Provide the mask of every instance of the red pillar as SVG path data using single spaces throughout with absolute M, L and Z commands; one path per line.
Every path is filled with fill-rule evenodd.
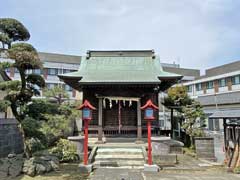
M 152 153 L 151 140 L 151 120 L 148 120 L 147 124 L 148 132 L 148 164 L 151 165 L 152 165 L 152 155 L 151 151 Z
M 84 142 L 84 165 L 87 165 L 88 163 L 88 120 L 84 120 L 84 133 L 85 137 Z

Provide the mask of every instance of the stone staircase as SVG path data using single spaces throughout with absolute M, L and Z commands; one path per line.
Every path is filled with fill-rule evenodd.
M 98 147 L 95 155 L 93 164 L 94 168 L 109 167 L 132 168 L 143 168 L 143 166 L 145 162 L 144 148 L 142 147 Z

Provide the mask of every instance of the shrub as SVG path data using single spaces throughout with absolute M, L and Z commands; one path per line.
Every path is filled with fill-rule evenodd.
M 42 125 L 40 130 L 45 136 L 47 141 L 47 145 L 49 146 L 53 146 L 60 138 L 66 138 L 69 136 L 73 135 L 74 125 L 74 119 L 75 121 L 77 114 L 74 112 L 77 111 L 73 108 L 69 107 L 69 104 L 61 104 L 58 108 L 58 113 L 56 114 L 47 114 L 49 113 L 44 114 L 44 119 L 46 120 L 42 122 Z
M 240 174 L 240 165 L 239 167 L 235 167 L 233 171 L 234 173 L 239 174 Z
M 47 121 L 42 122 L 42 126 L 40 130 L 45 136 L 46 138 L 47 144 L 48 146 L 52 146 L 61 138 L 65 138 L 71 135 L 72 128 L 71 125 L 71 120 L 63 115 L 50 115 L 46 114 L 45 116 L 47 120 Z
M 196 128 L 193 132 L 193 136 L 196 137 L 205 137 L 206 135 L 203 129 L 201 128 Z
M 26 142 L 26 143 L 28 147 L 31 152 L 32 153 L 43 150 L 44 148 L 45 150 L 45 147 L 38 138 L 29 138 L 31 139 L 27 139 Z
M 50 150 L 49 152 L 57 156 L 60 160 L 60 162 L 71 162 L 78 161 L 79 159 L 77 152 L 76 146 L 74 145 L 69 141 L 65 139 L 60 139 L 57 144 L 56 146 L 51 149 Z
M 189 147 L 191 148 L 183 148 L 183 152 L 184 154 L 189 156 L 196 157 L 195 149 L 194 146 Z
M 25 136 L 29 139 L 33 137 L 34 138 L 36 138 L 41 141 L 42 144 L 45 144 L 46 143 L 46 139 L 44 135 L 40 130 L 41 125 L 39 121 L 35 119 L 30 117 L 27 117 L 23 120 L 22 125 L 25 132 Z
M 46 119 L 44 118 L 44 114 L 57 114 L 58 112 L 58 105 L 53 103 L 51 103 L 45 100 L 39 99 L 35 100 L 33 100 L 32 104 L 30 104 L 27 108 L 26 112 L 30 118 L 31 117 L 41 120 L 42 120 Z

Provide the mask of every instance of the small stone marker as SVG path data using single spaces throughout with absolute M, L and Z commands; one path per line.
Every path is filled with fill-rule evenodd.
M 86 165 L 82 164 L 79 164 L 79 169 L 80 173 L 87 174 L 91 173 L 93 169 L 93 165 L 91 164 Z
M 159 172 L 160 169 L 159 166 L 155 165 L 144 164 L 144 171 L 147 172 Z

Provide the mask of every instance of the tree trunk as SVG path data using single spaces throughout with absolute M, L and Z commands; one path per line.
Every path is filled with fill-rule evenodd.
M 21 120 L 23 120 L 21 116 L 20 117 L 17 111 L 17 108 L 13 102 L 11 102 L 11 108 L 13 113 L 19 124 L 19 127 L 18 125 L 21 134 L 22 136 L 24 148 L 24 152 L 27 158 L 30 158 L 31 157 L 31 153 L 26 143 L 25 133 L 23 128 L 21 124 Z
M 25 134 L 24 130 L 20 122 L 19 124 L 19 129 L 21 133 L 23 141 L 24 148 L 24 152 L 26 156 L 26 158 L 28 158 L 29 159 L 32 155 L 28 146 L 27 145 L 26 141 Z
M 5 119 L 7 119 L 7 110 L 5 110 L 4 115 L 5 113 L 4 117 L 5 115 Z
M 11 109 L 13 114 L 18 121 L 19 122 L 20 117 L 17 111 L 17 108 L 14 101 L 11 101 Z
M 194 137 L 192 136 L 190 136 L 190 147 L 193 148 L 194 148 Z
M 173 108 L 171 108 L 171 128 L 170 135 L 171 133 L 171 138 L 173 138 L 174 129 L 173 116 Z
M 22 88 L 21 86 L 21 90 L 23 93 L 26 88 L 26 83 L 25 74 L 24 70 L 19 68 L 19 72 L 21 80 Z
M 8 49 L 12 48 L 11 47 L 11 43 L 6 44 L 8 45 Z

